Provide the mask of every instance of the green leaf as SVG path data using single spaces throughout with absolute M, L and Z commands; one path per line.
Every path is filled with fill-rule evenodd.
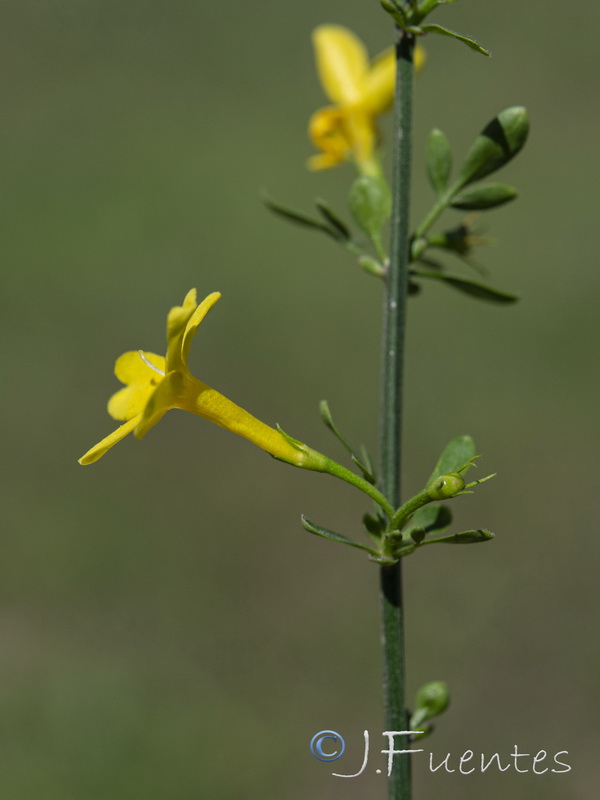
M 427 505 L 417 510 L 410 520 L 405 532 L 408 533 L 416 542 L 415 533 L 422 541 L 428 533 L 446 530 L 450 525 L 452 521 L 452 514 L 450 510 L 447 506 L 439 505 Z
M 421 25 L 422 30 L 427 32 L 451 37 L 462 42 L 475 51 L 486 56 L 490 55 L 489 51 L 488 51 L 480 45 L 474 40 L 468 37 L 436 24 Z
M 516 198 L 518 194 L 515 188 L 508 185 L 497 183 L 490 183 L 481 186 L 465 190 L 454 196 L 450 204 L 454 208 L 468 210 L 486 210 L 499 206 Z
M 452 157 L 449 140 L 441 130 L 437 129 L 433 129 L 429 136 L 427 146 L 427 171 L 430 182 L 437 194 L 441 196 L 446 190 L 452 167 Z
M 340 238 L 346 241 L 351 241 L 351 232 L 348 227 L 333 211 L 324 200 L 318 198 L 315 202 L 317 208 L 331 229 L 335 229 L 338 233 Z
M 317 525 L 313 523 L 305 517 L 301 516 L 302 525 L 307 531 L 326 539 L 366 551 L 375 556 L 380 555 L 377 551 L 361 543 L 355 541 L 343 535 Z
M 266 207 L 275 214 L 289 221 L 299 225 L 317 230 L 327 234 L 337 241 L 343 241 L 347 238 L 341 235 L 338 229 L 330 227 L 330 225 L 317 218 L 313 217 L 302 211 L 286 207 L 276 202 L 267 196 L 263 194 L 262 199 Z
M 391 198 L 388 186 L 384 181 L 370 176 L 361 176 L 354 181 L 351 188 L 349 198 L 349 204 L 352 215 L 357 223 L 373 243 L 379 255 L 381 256 L 381 233 L 384 225 L 391 213 Z
M 484 529 L 478 529 L 474 530 L 470 530 L 435 539 L 428 540 L 427 544 L 437 543 L 458 544 L 466 544 L 479 543 L 489 541 L 495 538 L 495 534 L 488 530 Z
M 430 278 L 443 281 L 450 286 L 471 296 L 491 302 L 502 304 L 507 304 L 515 302 L 519 299 L 517 295 L 505 292 L 483 284 L 478 281 L 458 275 L 442 272 L 427 271 L 413 268 L 410 274 L 424 278 Z
M 529 130 L 529 123 L 526 109 L 522 107 L 511 107 L 503 111 L 488 124 L 479 135 L 470 150 L 457 180 L 457 190 L 498 170 L 515 157 L 525 144 Z
M 472 438 L 468 435 L 462 435 L 451 440 L 442 452 L 434 469 L 426 485 L 428 485 L 438 478 L 444 475 L 455 472 L 476 456 L 475 444 Z

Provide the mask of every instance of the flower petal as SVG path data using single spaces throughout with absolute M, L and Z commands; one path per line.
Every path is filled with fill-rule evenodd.
M 134 385 L 147 384 L 161 377 L 160 375 L 144 362 L 140 355 L 140 351 L 128 351 L 119 357 L 115 364 L 115 375 L 125 386 Z M 164 375 L 165 371 L 165 357 L 149 352 L 144 352 L 145 357 L 149 361 Z
M 89 450 L 80 458 L 78 463 L 85 465 L 91 464 L 100 458 L 114 445 L 120 441 L 132 431 L 136 426 L 141 418 L 140 414 L 119 427 L 117 430 L 110 434 Z
M 157 375 L 159 381 L 142 386 L 129 386 L 122 389 L 112 395 L 108 402 L 107 409 L 110 416 L 116 420 L 129 420 L 135 416 L 140 415 L 143 411 L 149 398 L 154 391 L 158 383 L 162 379 Z
M 348 137 L 344 124 L 345 112 L 332 107 L 328 107 L 318 110 L 311 118 L 309 124 L 309 136 L 314 145 L 328 156 L 329 166 L 341 163 L 347 159 L 352 149 L 352 143 Z
M 206 297 L 197 307 L 187 322 L 183 336 L 181 354 L 184 365 L 187 365 L 190 346 L 193 338 L 197 329 L 210 310 L 221 297 L 221 292 L 213 292 Z
M 417 75 L 421 71 L 427 59 L 427 55 L 425 49 L 419 45 L 415 48 L 414 57 L 414 64 Z
M 186 326 L 197 307 L 197 296 L 196 289 L 191 289 L 185 296 L 182 306 L 175 306 L 169 311 L 167 321 L 167 353 L 166 362 L 168 371 L 182 367 L 181 356 L 181 345 Z
M 342 105 L 354 104 L 361 101 L 364 91 L 365 79 L 368 68 L 368 59 L 366 49 L 360 40 L 349 30 L 340 26 L 324 25 L 317 27 L 313 33 L 313 41 L 320 80 L 326 94 L 332 102 Z
M 183 374 L 176 371 L 167 374 L 148 399 L 141 415 L 137 417 L 138 423 L 134 432 L 135 438 L 142 439 L 150 429 L 159 422 L 167 411 L 174 408 L 181 407 L 180 396 L 182 392 Z
M 374 115 L 378 115 L 390 108 L 393 102 L 396 72 L 396 59 L 394 49 L 390 48 L 380 54 L 374 59 L 367 75 L 364 98 L 364 108 Z

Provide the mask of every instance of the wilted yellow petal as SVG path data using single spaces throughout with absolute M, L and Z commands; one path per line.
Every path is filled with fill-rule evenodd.
M 78 463 L 85 465 L 91 464 L 100 458 L 114 445 L 120 441 L 134 429 L 142 416 L 138 415 L 124 424 L 89 450 L 80 458 Z
M 366 49 L 360 40 L 349 30 L 340 26 L 324 25 L 314 29 L 313 38 L 318 72 L 323 87 L 330 100 L 339 105 L 350 105 L 359 102 L 364 92 L 364 83 L 368 67 L 368 59 Z
M 183 336 L 182 345 L 182 357 L 184 364 L 187 364 L 190 346 L 194 335 L 197 329 L 210 310 L 221 297 L 221 293 L 217 292 L 213 292 L 206 297 L 195 310 L 187 322 Z

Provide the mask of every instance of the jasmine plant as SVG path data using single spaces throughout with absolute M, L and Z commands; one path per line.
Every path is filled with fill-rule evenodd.
M 419 739 L 431 733 L 430 720 L 446 710 L 450 698 L 446 684 L 439 680 L 421 687 L 409 712 L 405 694 L 404 604 L 402 586 L 402 559 L 433 544 L 472 544 L 492 541 L 494 534 L 486 528 L 452 532 L 451 500 L 469 493 L 494 475 L 470 481 L 468 475 L 478 457 L 472 437 L 459 435 L 444 448 L 421 492 L 404 500 L 401 493 L 402 407 L 406 305 L 409 294 L 417 294 L 427 281 L 437 281 L 470 297 L 505 305 L 516 301 L 516 295 L 483 282 L 479 275 L 450 271 L 440 257 L 449 253 L 473 268 L 472 251 L 481 240 L 472 233 L 472 219 L 438 233 L 431 230 L 448 208 L 484 212 L 515 199 L 517 190 L 503 183 L 480 182 L 509 162 L 523 147 L 528 133 L 528 117 L 523 107 L 506 108 L 481 130 L 453 179 L 450 141 L 440 129 L 433 130 L 428 139 L 426 172 L 437 199 L 417 227 L 410 228 L 410 196 L 413 76 L 425 64 L 425 51 L 420 44 L 422 38 L 439 35 L 453 38 L 479 54 L 489 55 L 475 40 L 428 21 L 435 8 L 453 0 L 380 0 L 395 28 L 395 44 L 371 61 L 360 39 L 341 25 L 318 26 L 313 38 L 318 72 L 324 91 L 333 105 L 318 110 L 309 121 L 309 136 L 318 153 L 309 159 L 309 169 L 321 171 L 351 162 L 358 172 L 347 195 L 354 228 L 323 200 L 315 200 L 316 212 L 299 211 L 266 198 L 267 207 L 282 218 L 328 236 L 349 252 L 363 271 L 381 281 L 383 292 L 383 325 L 379 464 L 377 468 L 366 450 L 356 452 L 338 428 L 327 401 L 321 401 L 320 414 L 325 425 L 348 453 L 354 469 L 350 469 L 276 427 L 266 424 L 189 373 L 188 356 L 193 335 L 221 294 L 212 292 L 198 305 L 194 289 L 168 313 L 166 357 L 141 350 L 124 353 L 116 362 L 115 375 L 125 386 L 109 399 L 108 413 L 123 424 L 82 456 L 80 464 L 92 464 L 129 433 L 141 438 L 171 409 L 187 410 L 243 437 L 284 463 L 342 479 L 369 497 L 375 507 L 362 518 L 366 538 L 362 542 L 302 517 L 305 530 L 321 538 L 362 550 L 379 571 L 386 730 L 410 732 Z M 377 120 L 393 103 L 394 125 L 391 182 L 386 177 L 380 153 Z M 411 796 L 410 763 L 406 756 L 397 759 L 387 781 L 389 800 L 408 800 Z M 396 740 L 397 749 L 409 749 L 407 732 Z

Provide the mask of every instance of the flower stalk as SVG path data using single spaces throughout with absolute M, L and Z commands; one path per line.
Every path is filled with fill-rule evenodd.
M 380 426 L 381 487 L 384 494 L 396 509 L 400 504 L 402 395 L 403 382 L 405 323 L 409 257 L 409 206 L 411 151 L 412 93 L 415 38 L 397 28 L 396 61 L 396 83 L 394 107 L 394 141 L 392 175 L 392 203 L 390 262 L 386 278 L 383 318 L 381 411 Z M 380 588 L 385 718 L 388 731 L 408 730 L 408 716 L 405 703 L 404 624 L 401 560 L 397 564 L 381 566 L 380 571 Z M 411 796 L 410 766 L 407 756 L 400 756 L 388 780 L 388 800 L 409 800 Z M 397 737 L 396 749 L 408 749 L 407 737 Z

